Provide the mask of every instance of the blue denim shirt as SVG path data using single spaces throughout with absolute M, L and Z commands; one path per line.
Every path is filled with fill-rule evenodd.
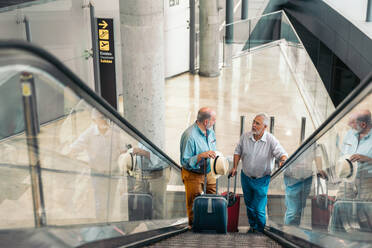
M 185 130 L 181 137 L 180 146 L 180 161 L 182 166 L 187 170 L 192 171 L 198 173 L 204 173 L 203 169 L 204 159 L 201 159 L 197 164 L 197 158 L 198 154 L 211 150 L 216 151 L 216 139 L 214 131 L 211 129 L 207 130 L 207 136 L 205 135 L 195 122 L 195 123 Z M 209 173 L 210 171 L 209 158 L 207 161 L 207 168 L 206 172 Z

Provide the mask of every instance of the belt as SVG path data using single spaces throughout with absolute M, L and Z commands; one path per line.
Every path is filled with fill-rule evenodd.
M 250 176 L 246 176 L 252 179 L 259 179 L 264 177 L 268 175 L 264 175 L 260 177 Z
M 247 175 L 242 171 L 243 174 L 251 179 L 259 179 L 264 177 L 268 175 L 264 175 L 260 177 L 251 176 Z

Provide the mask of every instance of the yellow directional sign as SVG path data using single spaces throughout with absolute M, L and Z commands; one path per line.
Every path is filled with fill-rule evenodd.
M 108 51 L 110 50 L 109 41 L 99 41 L 99 49 L 102 51 Z
M 108 40 L 109 40 L 109 30 L 105 29 L 99 29 L 99 39 Z
M 31 87 L 29 83 L 23 83 L 22 86 L 22 92 L 23 96 L 30 96 L 31 94 Z
M 98 24 L 98 25 L 104 29 L 106 29 L 106 28 L 108 25 L 106 21 L 104 20 L 102 20 L 102 22 Z

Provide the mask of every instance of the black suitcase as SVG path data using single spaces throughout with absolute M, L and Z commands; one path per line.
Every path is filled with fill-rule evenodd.
M 128 193 L 128 211 L 129 221 L 145 220 L 149 220 L 152 219 L 152 197 L 150 194 L 138 193 Z
M 218 233 L 227 233 L 227 220 L 228 216 L 227 211 L 228 202 L 224 196 L 218 195 L 217 191 L 215 195 L 210 194 L 206 194 L 196 197 L 194 201 L 193 207 L 194 217 L 193 228 L 194 232 L 199 232 L 208 230 L 212 231 L 216 231 Z M 206 188 L 207 182 L 205 170 L 206 170 L 206 161 L 204 167 L 204 173 L 205 179 L 204 188 L 204 192 L 206 192 Z

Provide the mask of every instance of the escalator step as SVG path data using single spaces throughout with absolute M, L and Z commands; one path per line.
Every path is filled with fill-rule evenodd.
M 268 248 L 278 248 L 282 246 L 273 240 L 266 236 L 262 234 L 233 233 L 228 233 L 227 235 L 219 234 L 200 233 L 196 233 L 190 231 L 181 234 L 170 238 L 153 244 L 148 247 L 184 247 L 182 248 L 191 247 L 239 247 Z

